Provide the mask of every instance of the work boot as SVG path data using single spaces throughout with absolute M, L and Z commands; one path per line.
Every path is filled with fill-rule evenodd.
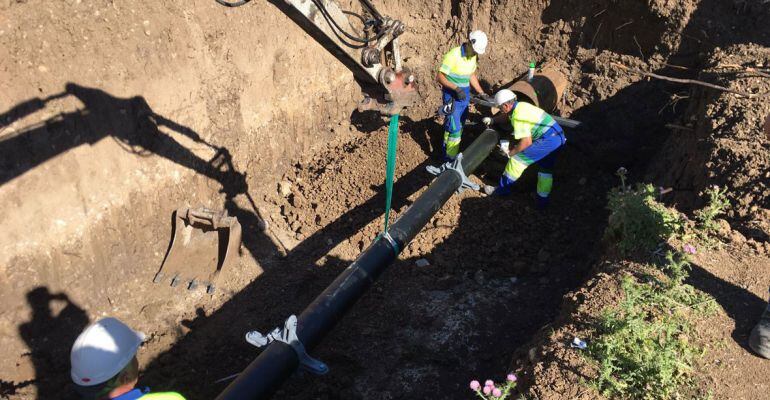
M 756 326 L 753 329 L 749 338 L 749 347 L 760 356 L 767 359 L 770 359 L 770 303 L 769 303 Z
M 491 185 L 484 185 L 482 191 L 488 196 L 490 196 L 494 194 L 496 189 L 496 187 Z

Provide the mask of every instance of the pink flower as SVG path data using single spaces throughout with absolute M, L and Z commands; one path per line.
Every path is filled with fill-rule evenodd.
M 493 396 L 496 397 L 500 397 L 502 394 L 501 390 L 498 388 L 494 388 L 492 392 Z
M 480 385 L 479 381 L 475 380 L 474 380 L 470 382 L 470 388 L 475 391 L 476 389 L 477 391 L 480 387 Z
M 483 392 L 485 395 L 489 395 L 492 391 L 492 387 L 490 386 L 486 386 L 483 388 Z
M 517 378 L 515 374 L 508 374 L 507 376 L 507 380 L 510 382 L 516 382 L 517 380 Z
M 486 380 L 485 383 L 485 387 L 488 386 L 494 386 L 494 382 L 491 380 Z
M 696 254 L 696 248 L 690 244 L 685 244 L 683 247 L 684 252 L 690 254 Z

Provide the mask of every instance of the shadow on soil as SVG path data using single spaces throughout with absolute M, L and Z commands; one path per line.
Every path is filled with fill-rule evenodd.
M 272 243 L 264 234 L 256 233 L 263 219 L 249 193 L 247 174 L 237 171 L 233 166 L 231 153 L 227 148 L 207 143 L 193 130 L 159 115 L 152 110 L 143 97 L 119 98 L 101 90 L 68 83 L 63 92 L 42 99 L 38 98 L 26 101 L 0 115 L 0 129 L 45 108 L 50 101 L 72 95 L 83 103 L 84 108 L 73 112 L 60 114 L 34 126 L 26 127 L 0 140 L 0 186 L 54 157 L 82 145 L 91 145 L 108 137 L 117 141 L 126 151 L 139 156 L 157 155 L 218 182 L 221 186 L 220 192 L 225 194 L 225 207 L 230 215 L 237 217 L 243 228 L 252 234 L 244 237 L 244 245 L 256 258 L 268 254 L 265 249 L 272 250 Z M 209 160 L 203 159 L 162 131 L 161 127 L 167 128 L 211 149 L 215 155 Z M 243 194 L 250 207 L 244 208 L 236 203 L 235 198 Z
M 736 1 L 706 0 L 696 1 L 648 3 L 629 0 L 600 0 L 588 2 L 577 0 L 559 0 L 550 2 L 540 18 L 544 24 L 550 24 L 561 20 L 581 26 L 570 34 L 569 48 L 576 49 L 580 47 L 588 49 L 610 50 L 616 53 L 640 57 L 646 60 L 656 52 L 662 51 L 671 54 L 667 62 L 679 65 L 692 66 L 694 61 L 716 47 L 724 48 L 730 45 L 751 42 L 766 46 L 770 45 L 770 34 L 766 27 L 766 16 L 770 13 L 770 9 L 759 0 Z M 681 35 L 667 36 L 671 24 L 675 26 L 685 19 L 688 23 Z
M 297 399 L 324 398 L 354 399 L 359 398 L 456 398 L 467 389 L 470 379 L 500 378 L 508 366 L 508 356 L 557 315 L 563 294 L 581 283 L 585 267 L 589 264 L 592 242 L 601 232 L 602 224 L 582 224 L 577 236 L 564 238 L 570 224 L 564 218 L 577 215 L 560 199 L 548 213 L 535 213 L 530 206 L 532 202 L 528 194 L 518 193 L 508 198 L 498 199 L 467 197 L 455 205 L 448 205 L 416 238 L 410 248 L 433 248 L 426 256 L 430 266 L 416 267 L 417 257 L 401 259 L 392 266 L 312 354 L 331 364 L 332 372 L 324 377 L 294 376 L 275 398 Z M 461 214 L 457 225 L 445 225 L 442 216 L 457 213 Z M 592 212 L 578 217 L 582 220 L 593 219 Z
M 765 300 L 742 288 L 717 277 L 698 265 L 692 265 L 692 270 L 687 282 L 696 288 L 713 296 L 729 317 L 735 321 L 735 327 L 732 333 L 733 340 L 748 352 L 753 354 L 753 350 L 748 347 L 748 339 L 751 331 L 758 321 L 767 304 Z
M 443 134 L 442 129 L 436 118 L 427 118 L 416 121 L 407 116 L 400 116 L 400 133 L 409 135 L 414 141 L 418 143 L 423 152 L 433 160 L 443 160 Z M 379 130 L 387 125 L 387 121 L 381 117 L 379 113 L 374 111 L 370 111 L 360 112 L 356 110 L 351 113 L 350 118 L 351 123 L 361 132 L 372 133 Z
M 194 131 L 154 112 L 142 97 L 117 98 L 101 90 L 68 83 L 63 92 L 43 99 L 33 99 L 20 104 L 0 115 L 0 129 L 31 114 L 44 109 L 50 101 L 72 95 L 83 103 L 84 109 L 55 116 L 37 125 L 26 127 L 0 139 L 0 185 L 4 184 L 51 159 L 81 145 L 92 144 L 109 137 L 119 142 L 125 150 L 138 156 L 158 155 L 218 182 L 225 197 L 224 207 L 231 216 L 237 217 L 244 229 L 243 244 L 256 259 L 264 259 L 277 253 L 272 242 L 259 228 L 263 220 L 250 195 L 246 174 L 235 170 L 229 149 L 207 143 Z M 71 344 L 76 336 L 89 323 L 86 315 L 62 294 L 51 295 L 46 289 L 40 288 L 29 293 L 29 301 L 35 317 L 31 322 L 20 326 L 21 335 L 30 347 L 37 376 L 66 376 L 68 372 L 68 345 L 61 348 L 62 343 Z M 69 304 L 59 318 L 66 318 L 68 330 L 59 334 L 56 341 L 48 341 L 48 333 L 62 323 L 46 324 L 46 306 L 53 301 L 65 301 Z M 159 128 L 168 128 L 212 149 L 215 155 L 209 160 L 202 159 Z M 39 398 L 54 398 L 61 394 L 62 381 L 55 379 L 37 380 L 33 382 L 38 386 Z M 16 384 L 3 382 L 3 391 L 17 390 L 24 383 Z M 249 204 L 244 208 L 236 203 L 236 196 L 244 195 Z M 54 344 L 61 347 L 54 354 L 50 350 Z M 76 314 L 80 316 L 76 321 L 69 321 Z M 42 343 L 47 347 L 43 351 L 39 348 Z
M 70 300 L 65 293 L 52 293 L 45 287 L 38 287 L 27 293 L 27 300 L 32 311 L 32 319 L 20 325 L 18 329 L 20 335 L 30 349 L 28 355 L 31 359 L 36 371 L 36 377 L 33 382 L 37 387 L 37 399 L 71 398 L 75 395 L 69 384 L 70 347 L 80 333 L 90 322 L 86 312 Z M 27 382 L 23 382 L 15 385 L 14 391 L 21 387 L 26 386 Z

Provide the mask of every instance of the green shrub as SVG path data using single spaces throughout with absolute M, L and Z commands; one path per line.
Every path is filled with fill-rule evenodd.
M 651 286 L 634 282 L 631 277 L 623 281 L 623 287 L 626 297 L 619 308 L 605 311 L 599 321 L 597 328 L 599 336 L 589 348 L 589 356 L 599 363 L 599 376 L 593 383 L 603 395 L 610 397 L 623 397 L 639 399 L 654 399 L 669 398 L 678 393 L 680 387 L 689 384 L 692 365 L 697 352 L 689 343 L 687 339 L 689 328 L 687 321 L 678 313 L 663 315 L 649 301 L 656 297 Z
M 667 240 L 676 233 L 683 231 L 685 224 L 682 218 L 678 213 L 671 211 L 655 200 L 656 189 L 651 185 L 638 184 L 635 190 L 625 190 L 625 183 L 623 187 L 614 189 L 610 192 L 608 206 L 610 213 L 606 237 L 617 244 L 618 248 L 623 255 L 638 251 L 652 252 L 663 242 Z
M 621 283 L 624 298 L 618 306 L 604 310 L 595 327 L 596 337 L 589 346 L 588 356 L 598 365 L 599 375 L 591 382 L 604 396 L 612 397 L 642 399 L 663 399 L 676 397 L 692 387 L 692 374 L 694 362 L 702 353 L 690 342 L 691 331 L 690 312 L 709 313 L 714 300 L 689 285 L 677 283 L 686 269 L 681 261 L 669 268 L 677 277 L 655 278 L 649 275 L 643 283 L 627 276 Z

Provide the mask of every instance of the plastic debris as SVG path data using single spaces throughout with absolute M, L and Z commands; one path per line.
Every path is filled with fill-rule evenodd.
M 570 347 L 575 348 L 579 348 L 577 349 L 583 350 L 587 348 L 587 343 L 575 336 L 570 344 Z

